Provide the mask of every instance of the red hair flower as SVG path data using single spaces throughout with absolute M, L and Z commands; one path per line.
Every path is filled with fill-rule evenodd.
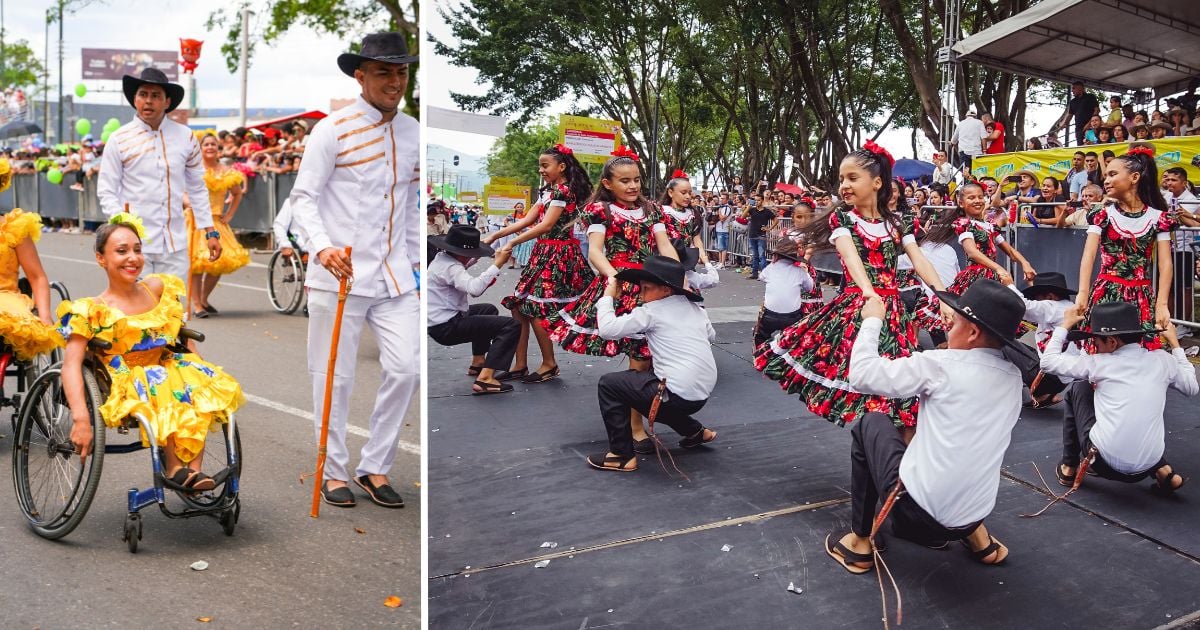
M 627 146 L 622 145 L 610 154 L 617 158 L 623 157 L 628 158 L 636 162 L 640 161 L 638 155 L 631 149 Z
M 676 169 L 671 176 L 672 179 L 682 178 L 683 179 L 689 179 L 689 175 L 685 173 L 682 169 Z
M 863 146 L 864 149 L 879 156 L 884 157 L 888 160 L 891 167 L 895 166 L 895 160 L 891 154 L 884 148 L 876 143 L 872 140 L 868 140 Z
M 560 143 L 555 145 L 554 145 L 553 149 L 557 152 L 563 155 L 573 155 L 573 150 L 565 145 Z
M 1142 145 L 1130 148 L 1127 152 L 1128 155 L 1133 155 L 1135 154 L 1144 155 L 1150 158 L 1154 158 L 1154 149 L 1148 146 Z

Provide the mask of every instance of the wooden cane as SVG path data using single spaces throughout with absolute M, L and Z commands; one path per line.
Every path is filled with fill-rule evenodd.
M 323 403 L 322 420 L 313 489 L 311 517 L 318 518 L 323 484 L 323 475 L 327 452 L 327 445 L 337 353 L 340 337 L 340 331 L 348 289 L 348 277 L 344 276 L 339 280 L 338 300 L 332 332 Z M 351 255 L 352 248 L 348 246 L 344 250 L 347 257 Z

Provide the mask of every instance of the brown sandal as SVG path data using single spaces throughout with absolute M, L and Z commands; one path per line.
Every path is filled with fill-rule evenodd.
M 618 472 L 632 472 L 637 470 L 638 465 L 636 456 L 626 460 L 617 455 L 610 455 L 605 453 L 586 456 L 587 464 L 595 469 Z

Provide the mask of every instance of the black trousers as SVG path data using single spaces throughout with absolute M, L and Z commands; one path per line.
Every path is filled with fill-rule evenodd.
M 864 538 L 870 534 L 878 505 L 893 489 L 899 480 L 899 469 L 906 445 L 888 415 L 871 411 L 863 416 L 851 429 L 852 438 L 851 459 L 852 532 Z M 918 543 L 929 544 L 966 538 L 978 527 L 981 521 L 961 527 L 945 527 L 930 515 L 905 492 L 901 492 L 893 507 L 889 517 L 895 535 Z
M 790 326 L 803 318 L 803 307 L 789 313 L 779 313 L 762 307 L 755 327 L 753 339 L 756 347 L 771 339 L 774 333 Z
M 498 310 L 494 305 L 486 304 L 470 305 L 467 313 L 457 315 L 444 323 L 428 327 L 429 336 L 441 345 L 450 346 L 471 342 L 473 356 L 485 356 L 484 367 L 496 370 L 507 370 L 511 365 L 520 335 L 520 325 L 515 319 L 505 316 L 498 316 Z
M 1040 363 L 1038 359 L 1025 356 L 1005 346 L 1002 352 L 1007 359 L 1016 365 L 1021 372 L 1024 385 L 1030 389 L 1031 396 L 1038 397 L 1050 394 L 1057 394 L 1063 391 L 1067 386 L 1056 376 L 1045 372 L 1037 387 L 1033 389 L 1033 383 L 1040 371 Z M 1023 344 L 1031 352 L 1033 357 L 1038 357 L 1037 350 L 1027 344 Z
M 1061 463 L 1071 467 L 1077 467 L 1081 459 L 1092 446 L 1089 439 L 1089 434 L 1096 421 L 1094 398 L 1094 390 L 1091 384 L 1085 381 L 1075 381 L 1066 389 L 1063 434 L 1063 455 Z M 1103 458 L 1103 454 L 1099 452 L 1089 469 L 1102 478 L 1129 483 L 1139 482 L 1169 463 L 1163 457 L 1149 469 L 1133 474 L 1120 472 L 1112 468 Z
M 599 380 L 598 389 L 599 406 L 608 436 L 610 452 L 627 459 L 634 457 L 630 421 L 631 410 L 636 410 L 648 418 L 651 405 L 658 392 L 659 379 L 650 371 L 626 370 L 604 374 Z M 703 425 L 691 416 L 706 404 L 707 400 L 695 401 L 687 400 L 672 394 L 668 388 L 666 401 L 660 404 L 655 422 L 667 425 L 683 437 L 689 437 L 703 430 Z

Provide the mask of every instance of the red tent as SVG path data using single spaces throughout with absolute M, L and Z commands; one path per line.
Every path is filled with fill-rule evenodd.
M 806 191 L 799 186 L 781 182 L 774 185 L 774 190 L 792 194 L 795 195 L 801 195 Z
M 318 110 L 312 110 L 306 112 L 273 119 L 249 126 L 250 129 L 263 129 L 267 127 L 274 126 L 294 120 L 299 119 L 320 120 L 328 115 Z

